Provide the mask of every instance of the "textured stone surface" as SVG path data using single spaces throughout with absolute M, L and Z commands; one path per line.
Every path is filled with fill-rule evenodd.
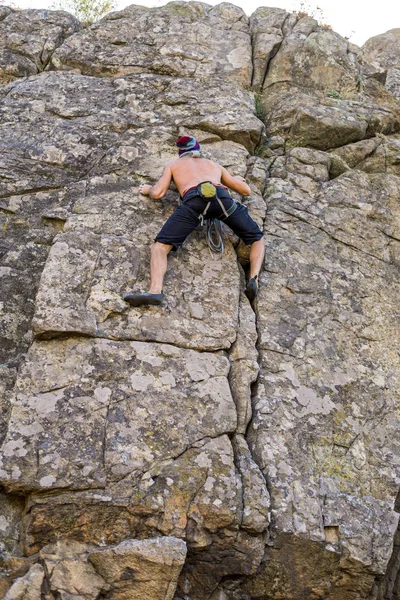
M 398 452 L 396 397 L 398 393 L 398 355 L 391 342 L 399 336 L 396 302 L 398 291 L 397 271 L 399 258 L 398 207 L 399 179 L 389 175 L 367 175 L 353 170 L 326 184 L 322 184 L 302 175 L 288 173 L 286 181 L 271 179 L 269 183 L 268 219 L 266 228 L 268 255 L 268 286 L 262 286 L 258 303 L 261 359 L 261 372 L 254 401 L 254 418 L 248 433 L 251 448 L 268 481 L 272 502 L 272 535 L 287 532 L 325 543 L 335 552 L 348 554 L 365 566 L 365 587 L 371 585 L 373 572 L 383 573 L 390 554 L 398 517 L 391 512 L 397 493 L 399 466 L 395 457 Z M 281 562 L 287 562 L 283 548 Z M 354 568 L 361 578 L 360 566 Z
M 235 451 L 236 463 L 242 479 L 243 485 L 243 512 L 242 527 L 246 530 L 261 533 L 267 530 L 270 519 L 270 499 L 265 480 L 259 468 L 253 459 L 244 436 L 239 434 L 234 437 L 233 443 L 233 447 Z
M 400 140 L 398 135 L 388 137 L 381 136 L 365 140 L 336 149 L 332 153 L 332 157 L 338 156 L 345 161 L 347 166 L 355 169 L 364 171 L 368 173 L 387 173 L 400 176 Z
M 3 598 L 16 579 L 25 575 L 31 566 L 28 562 L 26 558 L 23 558 L 20 546 L 20 537 L 21 523 L 23 515 L 24 503 L 21 498 L 8 496 L 1 488 L 0 493 L 0 597 Z
M 9 195 L 0 201 L 0 220 L 2 231 L 0 243 L 1 262 L 0 275 L 1 286 L 0 291 L 0 312 L 1 316 L 0 335 L 1 342 L 0 359 L 3 364 L 8 366 L 8 375 L 4 374 L 1 385 L 6 385 L 6 379 L 12 381 L 14 371 L 26 350 L 32 342 L 31 323 L 35 308 L 34 304 L 40 278 L 53 238 L 62 228 L 69 210 L 75 190 L 72 185 L 70 190 L 58 190 Z
M 376 63 L 385 69 L 400 67 L 400 28 L 390 30 L 385 33 L 370 38 L 362 47 L 362 53 L 364 60 L 370 63 Z
M 62 540 L 44 547 L 40 552 L 41 565 L 35 564 L 26 575 L 15 582 L 5 597 L 12 599 L 26 599 L 43 598 L 43 593 L 48 597 L 56 597 L 62 600 L 96 600 L 101 595 L 121 600 L 130 600 L 136 598 L 156 600 L 172 600 L 176 588 L 178 577 L 184 563 L 186 554 L 186 543 L 176 538 L 166 536 L 141 540 L 127 540 L 116 546 L 104 546 L 100 548 L 70 540 Z
M 81 543 L 68 540 L 62 540 L 54 544 L 46 546 L 41 550 L 40 555 L 41 562 L 45 566 L 49 591 L 55 596 L 63 600 L 76 600 L 83 598 L 90 600 L 94 600 L 98 597 L 100 593 L 108 592 L 112 589 L 96 571 L 92 564 L 88 560 L 91 547 Z
M 388 91 L 400 101 L 400 67 L 395 69 L 389 69 L 387 73 L 386 82 L 385 86 Z
M 10 398 L 15 381 L 17 371 L 6 366 L 0 366 L 0 371 L 0 439 L 1 443 L 6 435 L 9 414 L 10 402 Z
M 283 83 L 286 88 L 308 89 L 326 94 L 330 90 L 345 91 L 349 92 L 356 91 L 358 68 L 356 55 L 348 51 L 348 44 L 346 40 L 332 30 L 320 27 L 315 19 L 307 16 L 299 16 L 295 23 L 288 21 L 289 16 L 286 12 L 285 19 L 288 30 L 284 36 L 278 52 L 269 59 L 267 76 L 264 83 L 266 89 L 271 88 L 275 85 Z M 277 12 L 262 8 L 256 11 L 253 17 L 253 23 L 262 23 L 264 28 L 276 25 Z M 281 28 L 286 24 L 282 21 L 283 15 L 279 15 Z
M 371 137 L 378 133 L 390 134 L 398 131 L 400 126 L 400 119 L 398 109 L 391 109 L 370 103 L 363 104 L 352 100 L 320 99 L 307 95 L 302 92 L 297 95 L 297 103 L 293 104 L 293 98 L 291 92 L 283 92 L 279 95 L 270 94 L 266 95 L 266 109 L 268 116 L 266 120 L 269 132 L 275 135 L 279 133 L 283 135 L 295 146 L 309 146 L 322 150 L 338 147 L 361 140 L 366 137 Z
M 399 142 L 398 61 L 392 32 L 360 49 L 307 16 L 264 6 L 248 19 L 241 9 L 225 2 L 215 8 L 198 2 L 176 2 L 160 8 L 129 7 L 85 29 L 64 12 L 0 10 L 1 40 L 4 64 L 0 89 L 0 258 L 1 262 L 0 455 L 0 595 L 20 600 L 87 600 L 103 598 L 170 600 L 294 600 L 301 598 L 339 600 L 395 600 L 399 595 L 398 491 L 400 482 L 398 401 L 399 395 Z M 161 308 L 133 309 L 121 299 L 125 291 L 147 289 L 150 244 L 178 202 L 174 185 L 160 202 L 138 195 L 138 185 L 156 181 L 165 162 L 176 156 L 175 139 L 186 133 L 197 136 L 206 155 L 247 180 L 253 193 L 245 201 L 253 218 L 264 228 L 267 250 L 258 298 L 251 305 L 243 293 L 250 250 L 224 226 L 225 256 L 210 257 L 202 230 L 195 231 L 178 253 L 169 256 L 165 283 L 166 301 Z M 367 58 L 366 48 L 379 48 L 378 55 Z
M 284 35 L 283 28 L 290 14 L 281 9 L 266 7 L 262 7 L 257 9 L 250 19 L 251 30 L 253 37 L 253 74 L 252 83 L 257 89 L 263 86 L 271 59 L 275 56 L 281 45 Z
M 251 386 L 257 379 L 259 371 L 258 358 L 258 353 L 256 349 L 257 333 L 254 313 L 246 297 L 242 295 L 240 303 L 239 321 L 237 337 L 233 345 L 230 353 L 231 367 L 229 378 L 230 386 L 237 410 L 237 433 L 245 434 L 252 415 L 251 398 Z
M 289 14 L 277 9 L 259 8 L 251 17 L 251 26 L 254 37 L 254 53 L 255 61 L 254 84 L 261 87 L 258 103 L 260 112 L 263 116 L 270 135 L 282 135 L 296 146 L 311 146 L 323 150 L 344 145 L 371 136 L 376 132 L 391 133 L 399 130 L 400 124 L 399 106 L 377 81 L 368 77 L 364 73 L 357 54 L 341 36 L 329 29 L 318 25 L 317 21 L 307 16 Z
M 256 578 L 248 580 L 238 596 L 228 595 L 228 598 L 249 598 L 259 600 L 269 600 L 277 598 L 284 598 L 288 600 L 297 600 L 302 589 L 306 595 L 311 589 L 316 598 L 328 598 L 332 600 L 353 600 L 357 598 L 369 598 L 373 579 L 372 575 L 368 578 L 361 576 L 362 566 L 355 561 L 344 557 L 339 553 L 325 550 L 321 544 L 314 543 L 308 539 L 291 538 L 285 534 L 281 534 L 272 547 L 267 549 L 266 559 Z
M 3 151 L 0 166 L 2 177 L 0 192 L 5 196 L 22 193 L 39 188 L 55 188 L 86 177 L 114 171 L 135 172 L 145 177 L 159 177 L 162 161 L 172 158 L 174 151 L 172 146 L 178 127 L 199 128 L 215 134 L 211 139 L 215 141 L 221 138 L 237 142 L 251 149 L 258 143 L 263 125 L 253 114 L 254 101 L 249 93 L 227 81 L 212 79 L 207 83 L 208 93 L 204 94 L 205 84 L 191 79 L 180 79 L 150 75 L 133 75 L 127 78 L 99 79 L 68 73 L 45 73 L 39 76 L 15 82 L 5 88 L 6 95 L 1 104 L 0 118 L 8 124 L 2 131 L 1 146 Z M 229 106 L 223 98 L 227 96 L 231 97 Z
M 133 485 L 132 478 L 127 477 L 117 484 L 110 485 L 107 491 L 100 490 L 54 495 L 32 495 L 26 521 L 26 543 L 29 547 L 29 553 L 35 553 L 36 545 L 50 542 L 57 538 L 69 535 L 85 542 L 113 544 L 132 537 L 153 535 L 157 529 L 165 535 L 184 536 L 187 528 L 190 542 L 201 547 L 206 547 L 212 540 L 211 533 L 234 523 L 238 509 L 237 502 L 241 489 L 240 481 L 235 474 L 233 451 L 228 436 L 221 436 L 215 439 L 206 438 L 197 442 L 174 460 L 167 460 L 153 466 L 139 478 L 137 485 Z M 74 522 L 81 524 L 72 532 L 70 523 Z M 47 527 L 43 529 L 43 522 L 47 522 Z
M 138 6 L 130 6 L 120 12 L 112 13 L 96 24 L 72 37 L 52 56 L 52 68 L 67 70 L 98 76 L 117 75 L 144 72 L 165 75 L 201 78 L 216 74 L 220 76 L 232 78 L 242 85 L 249 85 L 251 76 L 251 48 L 248 20 L 243 10 L 226 2 L 214 7 L 198 2 L 171 2 L 157 9 Z
M 2 448 L 2 480 L 11 489 L 35 489 L 104 487 L 109 482 L 118 481 L 126 477 L 139 478 L 159 461 L 178 456 L 195 442 L 208 436 L 213 437 L 236 429 L 236 413 L 227 380 L 228 362 L 226 358 L 212 354 L 181 350 L 174 346 L 104 340 L 71 339 L 37 344 L 32 347 L 16 386 L 16 396 L 7 435 Z
M 400 101 L 400 29 L 392 29 L 383 34 L 371 38 L 363 45 L 361 56 L 362 60 L 372 64 L 373 68 L 382 73 L 382 78 L 385 82 L 386 89 Z
M 37 563 L 31 567 L 27 574 L 20 578 L 18 578 L 6 594 L 3 600 L 41 600 L 41 591 L 44 578 L 44 568 L 39 564 Z
M 48 66 L 51 57 L 56 48 L 62 44 L 67 37 L 80 29 L 79 21 L 71 15 L 63 11 L 39 10 L 14 10 L 1 5 L 0 10 L 0 83 L 6 83 L 17 77 L 22 77 L 32 75 L 42 71 Z
M 128 540 L 112 548 L 90 552 L 90 560 L 105 581 L 113 586 L 112 597 L 119 600 L 132 600 L 137 597 L 146 600 L 172 600 L 175 592 L 178 578 L 186 557 L 186 544 L 181 540 L 167 536 L 162 538 L 155 538 L 147 540 Z

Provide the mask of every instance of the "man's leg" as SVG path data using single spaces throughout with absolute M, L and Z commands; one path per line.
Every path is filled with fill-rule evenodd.
M 133 306 L 160 305 L 164 301 L 163 286 L 163 281 L 167 268 L 167 255 L 173 248 L 178 249 L 182 244 L 186 238 L 198 225 L 198 214 L 192 210 L 188 210 L 187 206 L 181 204 L 169 218 L 164 225 L 158 235 L 151 251 L 150 274 L 150 290 L 146 293 L 129 293 L 124 296 L 124 300 L 128 302 Z
M 258 276 L 262 266 L 264 258 L 265 252 L 265 246 L 264 239 L 262 238 L 252 243 L 250 251 L 250 272 L 249 279 L 246 286 L 245 293 L 249 300 L 252 301 L 255 299 L 258 293 Z
M 249 280 L 246 286 L 245 292 L 249 300 L 253 301 L 257 295 L 258 291 L 258 283 L 257 281 L 259 273 L 262 267 L 265 253 L 265 244 L 262 232 L 260 228 L 250 216 L 246 207 L 240 204 L 233 213 L 227 218 L 223 220 L 243 241 L 247 245 L 251 245 L 250 252 L 250 267 Z
M 265 254 L 265 243 L 262 237 L 261 239 L 255 242 L 251 245 L 250 252 L 250 269 L 249 280 L 259 275 L 263 262 Z
M 168 254 L 173 247 L 174 246 L 158 242 L 155 242 L 151 250 L 150 275 L 151 280 L 149 293 L 154 294 L 160 294 L 162 293 L 164 277 L 167 269 L 167 258 Z
M 151 250 L 150 273 L 150 289 L 148 293 L 129 293 L 124 296 L 124 300 L 128 302 L 133 306 L 152 305 L 160 305 L 164 299 L 164 295 L 162 291 L 164 278 L 167 268 L 167 258 L 169 251 L 174 247 L 171 245 L 158 242 L 156 241 Z

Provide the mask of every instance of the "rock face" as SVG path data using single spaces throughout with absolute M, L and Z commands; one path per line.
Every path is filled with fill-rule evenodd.
M 400 28 L 391 30 L 381 35 L 376 36 L 368 40 L 364 45 L 362 49 L 362 56 L 367 63 L 371 63 L 372 67 L 385 81 L 385 87 L 390 92 L 399 100 L 400 98 Z
M 372 39 L 361 50 L 309 17 L 261 7 L 248 19 L 242 10 L 226 2 L 215 7 L 197 2 L 173 2 L 156 10 L 133 5 L 86 28 L 62 11 L 18 11 L 1 6 L 0 108 L 1 332 L 0 391 L 0 596 L 12 600 L 297 600 L 301 598 L 339 600 L 393 600 L 400 597 L 398 507 L 400 477 L 399 438 L 400 100 L 396 82 L 400 63 L 397 29 Z M 247 180 L 252 190 L 249 211 L 264 231 L 267 251 L 257 300 L 251 306 L 243 292 L 250 251 L 225 227 L 225 255 L 211 257 L 200 227 L 169 260 L 163 307 L 134 309 L 121 300 L 127 290 L 148 288 L 150 246 L 161 225 L 173 211 L 179 197 L 173 185 L 161 202 L 138 195 L 139 184 L 157 180 L 165 162 L 176 156 L 175 139 L 186 132 L 198 138 L 206 155 Z
M 0 82 L 4 84 L 17 77 L 28 76 L 41 72 L 45 70 L 56 48 L 61 45 L 68 36 L 80 29 L 80 23 L 71 15 L 63 11 L 35 10 L 24 11 L 14 10 L 5 6 L 0 6 Z

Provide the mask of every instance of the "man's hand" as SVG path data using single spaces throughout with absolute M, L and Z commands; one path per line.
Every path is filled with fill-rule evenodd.
M 148 196 L 154 200 L 161 200 L 168 190 L 171 182 L 172 178 L 171 164 L 176 161 L 172 161 L 164 167 L 163 173 L 160 179 L 152 186 L 145 184 L 140 185 L 138 189 L 139 193 Z
M 145 184 L 141 184 L 138 189 L 139 193 L 143 195 L 150 196 L 150 191 L 152 187 L 151 185 Z

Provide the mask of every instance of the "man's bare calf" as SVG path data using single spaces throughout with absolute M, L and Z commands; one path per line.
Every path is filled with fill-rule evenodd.
M 263 264 L 265 253 L 265 246 L 264 239 L 262 238 L 251 245 L 250 254 L 250 271 L 249 280 L 246 286 L 245 293 L 249 300 L 253 301 L 257 295 L 258 291 L 258 276 L 260 271 Z
M 258 276 L 263 264 L 265 253 L 265 243 L 263 237 L 261 239 L 255 242 L 251 245 L 250 252 L 250 268 L 249 279 L 251 279 Z
M 151 280 L 149 294 L 161 294 L 163 289 L 163 282 L 167 267 L 167 258 L 168 254 L 173 247 L 172 245 L 163 244 L 159 242 L 155 242 L 151 250 L 150 276 Z

